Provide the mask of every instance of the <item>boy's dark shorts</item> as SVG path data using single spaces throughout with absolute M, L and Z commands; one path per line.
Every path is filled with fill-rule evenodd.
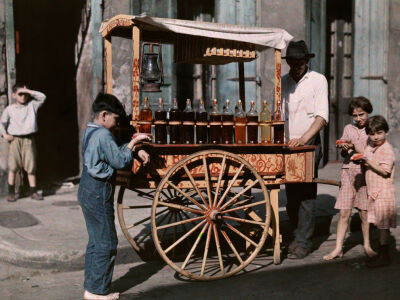
M 36 143 L 34 135 L 30 135 L 26 136 L 14 136 L 13 142 L 12 140 L 9 145 L 8 166 L 10 171 L 16 172 L 20 169 L 24 169 L 28 174 L 35 174 L 36 170 L 36 158 L 37 154 L 36 149 Z

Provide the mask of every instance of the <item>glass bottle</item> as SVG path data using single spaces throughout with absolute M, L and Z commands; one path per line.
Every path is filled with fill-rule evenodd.
M 183 129 L 184 143 L 187 144 L 194 144 L 194 112 L 192 108 L 190 99 L 187 99 L 186 104 L 186 108 L 184 109 L 183 116 Z
M 230 108 L 230 102 L 227 98 L 222 114 L 222 143 L 225 144 L 232 144 L 233 142 L 233 133 L 234 117 L 232 112 Z
M 143 106 L 139 113 L 139 121 L 140 119 L 139 128 L 139 132 L 142 133 L 151 133 L 152 116 L 152 112 L 150 108 L 148 97 L 145 97 L 144 101 Z
M 196 111 L 196 143 L 199 144 L 206 144 L 207 142 L 207 134 L 208 116 L 207 112 L 205 109 L 203 100 L 200 99 L 200 102 L 198 111 Z
M 257 144 L 258 142 L 258 114 L 255 108 L 255 102 L 251 100 L 250 105 L 250 109 L 246 116 L 247 126 L 247 142 L 250 144 Z
M 181 112 L 178 107 L 177 99 L 175 98 L 174 97 L 172 107 L 170 108 L 169 115 L 170 138 L 170 144 L 180 144 L 181 142 Z
M 235 128 L 234 133 L 235 131 L 235 143 L 238 144 L 245 144 L 246 142 L 246 115 L 242 107 L 242 103 L 239 99 L 238 102 L 236 106 L 237 108 L 235 112 L 235 118 L 234 116 L 235 124 Z
M 271 136 L 271 128 L 270 124 L 265 123 L 271 121 L 271 114 L 268 108 L 268 106 L 267 101 L 263 101 L 263 108 L 260 114 L 260 122 L 264 122 L 260 124 L 261 132 L 261 143 L 272 143 Z
M 280 104 L 277 108 L 277 109 L 274 114 L 274 122 L 280 122 L 276 124 L 274 124 L 274 143 L 279 144 L 283 144 L 284 142 L 284 123 L 282 119 L 281 110 Z
M 213 105 L 210 114 L 210 119 L 209 126 L 210 124 L 209 137 L 209 142 L 213 144 L 220 144 L 221 142 L 221 115 L 218 109 L 218 105 L 216 99 L 213 100 Z
M 166 144 L 167 140 L 167 130 L 166 126 L 167 116 L 166 112 L 164 108 L 163 99 L 159 97 L 158 104 L 158 108 L 155 112 L 154 122 L 155 126 L 155 143 L 158 144 Z

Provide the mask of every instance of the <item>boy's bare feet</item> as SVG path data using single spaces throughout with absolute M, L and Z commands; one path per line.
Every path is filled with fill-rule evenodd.
M 111 293 L 107 295 L 99 295 L 91 293 L 85 290 L 84 295 L 84 299 L 87 300 L 115 300 L 119 299 L 119 293 Z
M 364 246 L 364 250 L 366 255 L 369 257 L 373 257 L 377 255 L 377 253 L 370 247 L 368 247 Z
M 323 256 L 323 259 L 327 261 L 337 258 L 341 258 L 343 257 L 343 253 L 342 249 L 334 249 L 332 252 L 327 255 Z

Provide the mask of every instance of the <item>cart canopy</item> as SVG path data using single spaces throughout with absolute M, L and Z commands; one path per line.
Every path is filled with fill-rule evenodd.
M 199 37 L 240 42 L 254 45 L 255 50 L 261 50 L 268 48 L 282 49 L 286 47 L 289 41 L 293 38 L 288 32 L 283 29 L 277 28 L 271 28 L 249 27 L 236 25 L 174 19 L 151 17 L 143 14 L 138 16 L 132 15 L 118 15 L 102 23 L 100 30 L 103 37 L 116 36 L 127 38 L 132 38 L 132 26 L 136 25 L 141 28 L 142 35 L 141 39 L 144 41 L 156 41 L 162 43 L 172 44 L 181 35 L 187 35 L 195 37 Z

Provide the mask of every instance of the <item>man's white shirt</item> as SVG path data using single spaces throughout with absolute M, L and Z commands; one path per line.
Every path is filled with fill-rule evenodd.
M 328 86 L 326 78 L 321 74 L 314 71 L 308 70 L 298 83 L 295 82 L 291 76 L 287 74 L 282 77 L 282 97 L 283 117 L 286 122 L 285 131 L 285 136 L 286 142 L 292 139 L 301 137 L 310 127 L 317 116 L 322 117 L 328 124 L 329 114 L 328 91 Z

